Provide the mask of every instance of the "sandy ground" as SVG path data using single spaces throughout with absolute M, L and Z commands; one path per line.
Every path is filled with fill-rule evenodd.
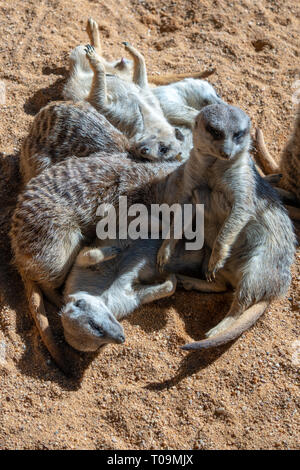
M 121 41 L 127 40 L 139 47 L 146 57 L 149 71 L 155 73 L 171 71 L 182 72 L 216 67 L 216 72 L 209 80 L 228 102 L 240 105 L 264 131 L 268 146 L 277 160 L 289 132 L 295 110 L 292 103 L 293 84 L 300 76 L 299 53 L 299 0 L 176 0 L 89 0 L 68 0 L 16 1 L 0 0 L 0 80 L 6 85 L 6 102 L 0 108 L 0 251 L 0 449 L 263 449 L 299 449 L 299 393 L 296 380 L 299 363 L 299 317 L 300 253 L 293 269 L 293 282 L 287 297 L 271 306 L 260 322 L 232 345 L 214 351 L 187 354 L 177 347 L 190 339 L 198 339 L 224 316 L 230 301 L 230 295 L 208 295 L 179 291 L 172 298 L 149 305 L 139 310 L 124 323 L 127 340 L 123 346 L 107 346 L 97 357 L 70 355 L 77 370 L 77 378 L 68 379 L 56 368 L 42 344 L 29 316 L 21 281 L 10 263 L 11 256 L 8 235 L 10 220 L 19 188 L 18 151 L 35 113 L 48 102 L 60 98 L 60 89 L 67 72 L 67 54 L 77 43 L 86 43 L 85 22 L 90 15 L 100 22 L 106 56 L 120 57 L 123 53 Z

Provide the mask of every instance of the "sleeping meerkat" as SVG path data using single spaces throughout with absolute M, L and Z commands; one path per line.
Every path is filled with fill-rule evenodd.
M 92 46 L 86 46 L 86 54 L 94 74 L 90 92 L 86 100 L 102 114 L 118 129 L 126 135 L 130 141 L 136 155 L 149 160 L 164 159 L 174 159 L 182 154 L 182 144 L 184 137 L 180 130 L 170 125 L 162 112 L 159 102 L 148 86 L 147 73 L 144 59 L 130 44 L 124 43 L 126 48 L 134 58 L 134 82 L 125 81 L 114 75 L 106 75 L 105 66 L 100 57 Z
M 85 102 L 78 103 L 54 102 L 44 107 L 35 117 L 28 134 L 22 143 L 20 155 L 20 170 L 24 184 L 45 169 L 71 156 L 85 157 L 97 152 L 105 152 L 106 156 L 115 154 L 117 152 L 128 152 L 130 147 L 128 139 L 109 123 L 106 118 L 97 112 L 94 107 Z
M 157 272 L 155 260 L 160 240 L 136 240 L 124 246 L 124 241 L 112 240 L 109 244 L 83 248 L 78 255 L 70 273 L 67 278 L 64 290 L 64 305 L 60 313 L 66 341 L 74 348 L 81 351 L 96 351 L 102 344 L 113 343 L 121 343 L 125 341 L 125 335 L 119 320 L 127 316 L 140 305 L 172 295 L 176 287 L 176 278 L 174 274 L 168 274 L 162 275 Z
M 285 294 L 290 283 L 290 267 L 295 253 L 295 237 L 290 219 L 272 187 L 259 176 L 249 155 L 250 141 L 250 119 L 241 109 L 224 104 L 207 106 L 199 114 L 196 120 L 194 131 L 194 147 L 186 167 L 190 170 L 185 172 L 183 185 L 178 198 L 182 204 L 194 198 L 195 202 L 203 203 L 205 208 L 204 217 L 204 235 L 205 245 L 212 251 L 207 266 L 206 280 L 193 279 L 182 276 L 181 281 L 184 287 L 205 291 L 208 286 L 218 289 L 222 286 L 231 285 L 235 290 L 234 298 L 228 314 L 217 326 L 208 332 L 208 339 L 186 345 L 184 349 L 206 348 L 222 344 L 233 339 L 252 323 L 263 313 L 269 302 Z M 162 267 L 169 259 L 178 241 L 171 237 L 162 244 L 158 254 L 158 264 Z
M 92 83 L 93 77 L 93 73 L 86 58 L 84 51 L 85 46 L 81 45 L 72 50 L 69 57 L 69 77 L 63 89 L 63 98 L 66 100 L 81 101 L 88 96 Z M 97 53 L 101 58 L 107 74 L 115 75 L 126 81 L 132 81 L 134 72 L 133 61 L 123 57 L 120 59 L 108 61 L 103 57 L 99 29 L 97 22 L 89 17 L 86 28 L 89 38 L 89 42 L 95 49 Z M 214 73 L 214 69 L 201 72 L 174 73 L 161 75 L 150 75 L 149 80 L 151 86 L 167 85 L 187 78 L 205 78 Z

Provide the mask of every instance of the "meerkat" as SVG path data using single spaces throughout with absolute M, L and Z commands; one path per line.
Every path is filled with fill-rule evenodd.
M 46 106 L 36 115 L 29 132 L 22 144 L 20 155 L 20 170 L 24 184 L 46 168 L 71 156 L 84 157 L 97 152 L 103 152 L 107 155 L 112 155 L 118 152 L 128 153 L 130 146 L 128 139 L 108 122 L 106 118 L 97 112 L 94 107 L 85 102 L 77 103 L 55 102 Z
M 300 105 L 298 105 L 293 131 L 281 154 L 279 164 L 276 163 L 268 151 L 264 139 L 262 131 L 258 128 L 256 134 L 257 146 L 261 164 L 267 176 L 266 177 L 276 189 L 286 204 L 290 215 L 295 220 L 300 220 L 300 212 L 299 208 L 300 204 L 300 123 Z
M 162 112 L 159 102 L 148 86 L 146 68 L 144 59 L 139 52 L 128 43 L 124 43 L 125 47 L 134 57 L 134 82 L 127 82 L 114 75 L 106 75 L 105 68 L 101 58 L 92 46 L 86 46 L 86 54 L 94 73 L 92 85 L 89 95 L 86 99 L 118 129 L 126 135 L 130 141 L 136 155 L 149 160 L 154 160 L 160 158 L 173 159 L 182 154 L 182 144 L 184 137 L 180 130 L 169 123 Z
M 206 280 L 181 277 L 182 287 L 206 291 L 207 286 L 218 289 L 229 284 L 235 291 L 233 302 L 227 315 L 218 325 L 207 333 L 207 339 L 186 345 L 184 349 L 198 349 L 211 347 L 223 344 L 235 338 L 261 315 L 271 301 L 285 294 L 290 284 L 290 267 L 293 261 L 295 249 L 295 237 L 292 224 L 276 193 L 270 185 L 260 177 L 256 170 L 249 153 L 250 143 L 250 118 L 238 108 L 224 104 L 208 106 L 201 111 L 196 120 L 194 131 L 194 146 L 186 168 L 183 184 L 177 197 L 182 204 L 191 200 L 204 204 L 205 210 L 204 238 L 205 244 L 211 251 L 207 265 Z M 171 237 L 162 243 L 157 259 L 159 267 L 163 267 L 170 258 L 178 240 Z
M 93 81 L 93 73 L 85 54 L 84 50 L 86 46 L 80 45 L 72 50 L 69 57 L 69 77 L 63 89 L 63 97 L 65 100 L 80 101 L 84 100 L 88 95 Z M 115 75 L 126 81 L 133 81 L 133 74 L 134 72 L 133 61 L 124 57 L 110 62 L 103 57 L 99 29 L 97 22 L 89 17 L 86 28 L 89 38 L 90 43 L 95 49 L 97 53 L 101 57 L 107 74 Z M 215 70 L 211 69 L 203 72 L 182 73 L 176 74 L 154 75 L 149 77 L 150 86 L 166 85 L 172 83 L 188 78 L 205 78 L 213 74 Z
M 174 274 L 159 275 L 156 268 L 155 257 L 160 240 L 137 240 L 129 244 L 127 239 L 125 248 L 123 240 L 112 240 L 109 244 L 83 248 L 78 255 L 70 273 L 67 278 L 64 290 L 64 305 L 60 313 L 66 341 L 74 348 L 80 351 L 96 351 L 102 344 L 113 343 L 123 343 L 125 339 L 124 331 L 119 321 L 141 305 L 172 295 L 176 287 L 176 278 Z
M 293 131 L 281 155 L 279 168 L 282 175 L 282 177 L 279 184 L 281 188 L 286 190 L 292 193 L 296 196 L 298 204 L 300 204 L 300 103 L 297 109 L 295 121 Z
M 90 91 L 93 79 L 93 72 L 86 57 L 85 50 L 85 46 L 79 45 L 71 51 L 69 58 L 69 77 L 63 89 L 63 98 L 66 100 L 71 100 L 75 102 L 82 101 L 87 97 Z M 98 25 L 92 18 L 88 18 L 86 29 L 89 37 L 90 43 L 95 49 L 98 55 L 101 56 L 107 74 L 115 75 L 126 81 L 132 81 L 133 73 L 133 61 L 123 58 L 109 62 L 102 55 L 102 50 Z
M 200 267 L 197 288 L 210 292 L 226 290 L 228 283 L 237 289 L 229 317 L 236 320 L 214 341 L 213 337 L 205 342 L 206 347 L 224 343 L 237 337 L 261 315 L 269 301 L 285 292 L 290 282 L 289 268 L 294 255 L 294 236 L 291 223 L 272 188 L 257 175 L 249 157 L 249 118 L 240 110 L 224 105 L 214 105 L 201 110 L 194 133 L 195 148 L 189 160 L 184 163 L 143 163 L 133 162 L 119 154 L 108 157 L 103 154 L 78 159 L 70 158 L 47 169 L 30 181 L 19 197 L 13 217 L 10 235 L 15 262 L 24 282 L 32 314 L 45 344 L 57 363 L 63 368 L 63 360 L 58 351 L 48 326 L 41 290 L 55 302 L 57 298 L 57 290 L 63 283 L 80 249 L 94 238 L 97 218 L 96 213 L 100 203 L 118 206 L 119 196 L 127 196 L 128 206 L 137 203 L 145 205 L 192 201 L 192 192 L 199 187 L 202 191 L 200 202 L 206 204 L 205 250 L 209 252 L 215 245 L 208 268 L 211 276 L 219 269 L 218 282 L 209 283 L 202 279 Z M 231 213 L 236 225 L 233 232 L 223 220 Z M 234 190 L 242 204 L 231 207 Z M 222 224 L 225 238 L 215 243 Z M 215 172 L 219 171 L 219 182 L 215 188 Z M 182 279 L 184 286 L 189 288 L 190 279 Z M 224 269 L 220 267 L 227 259 Z M 169 265 L 165 256 L 164 265 Z
M 31 179 L 19 196 L 18 202 L 14 212 L 10 234 L 15 263 L 24 283 L 30 310 L 42 338 L 51 355 L 62 370 L 66 370 L 63 358 L 54 340 L 47 318 L 43 302 L 43 294 L 56 305 L 62 304 L 58 288 L 62 285 L 80 249 L 94 239 L 97 220 L 96 212 L 100 203 L 117 204 L 120 195 L 128 196 L 128 203 L 159 201 L 164 200 L 164 193 L 170 194 L 173 185 L 161 189 L 159 183 L 164 177 L 178 166 L 178 162 L 174 163 L 135 163 L 128 159 L 126 154 L 117 153 L 108 157 L 104 154 L 99 153 L 85 158 L 69 158 L 46 169 L 37 176 Z

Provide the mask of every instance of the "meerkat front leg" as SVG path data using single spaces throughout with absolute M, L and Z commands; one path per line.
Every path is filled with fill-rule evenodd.
M 99 28 L 97 22 L 91 18 L 89 18 L 87 22 L 86 30 L 90 40 L 90 44 L 94 47 L 97 53 L 101 56 L 102 54 L 102 49 L 100 39 Z
M 103 62 L 100 56 L 96 52 L 94 47 L 88 44 L 85 49 L 86 55 L 92 69 L 94 73 L 92 85 L 87 101 L 91 103 L 99 112 L 108 104 L 107 94 L 106 79 L 105 67 Z
M 177 280 L 175 275 L 171 274 L 162 284 L 157 284 L 145 286 L 138 285 L 140 286 L 134 288 L 138 291 L 139 298 L 142 304 L 149 303 L 153 301 L 161 299 L 165 297 L 171 296 L 176 290 Z
M 142 88 L 147 88 L 148 86 L 147 72 L 146 67 L 145 60 L 142 54 L 137 51 L 132 45 L 127 42 L 123 42 L 124 47 L 125 45 L 125 50 L 129 52 L 133 59 L 134 63 L 134 65 L 133 82 Z
M 214 242 L 212 252 L 209 260 L 207 273 L 206 275 L 207 281 L 212 282 L 215 278 L 216 274 L 224 265 L 230 253 L 231 248 L 238 236 L 249 220 L 251 216 L 251 209 L 246 210 L 245 207 L 249 206 L 249 201 L 243 201 L 240 196 L 240 202 L 233 206 L 231 211 L 220 230 L 216 239 Z M 193 203 L 200 205 L 201 201 L 200 193 L 197 189 L 193 191 Z
M 206 275 L 208 282 L 214 280 L 217 272 L 224 267 L 226 261 L 230 255 L 230 251 L 239 234 L 248 222 L 251 216 L 251 212 L 246 210 L 244 206 L 235 205 L 230 214 L 224 223 L 214 243 L 208 266 L 207 275 Z

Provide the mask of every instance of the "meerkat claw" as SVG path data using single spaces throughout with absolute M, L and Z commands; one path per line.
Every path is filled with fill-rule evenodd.
M 89 44 L 88 43 L 85 47 L 85 51 L 87 55 L 92 54 L 95 50 L 94 46 L 93 46 Z

